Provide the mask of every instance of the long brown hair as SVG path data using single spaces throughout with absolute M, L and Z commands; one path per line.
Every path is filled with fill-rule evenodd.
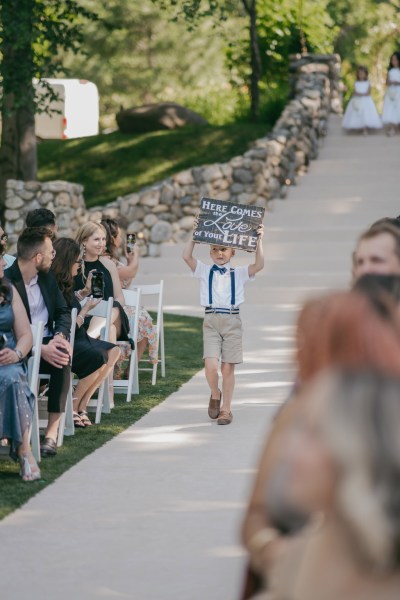
M 118 222 L 114 219 L 110 218 L 104 218 L 101 220 L 101 224 L 104 228 L 106 232 L 106 248 L 105 253 L 112 257 L 112 258 L 116 256 L 116 251 L 115 238 L 118 234 L 119 228 Z
M 298 318 L 297 331 L 297 359 L 300 382 L 306 382 L 323 369 L 331 367 L 372 368 L 384 374 L 400 376 L 400 331 L 394 305 L 388 307 L 386 319 L 377 313 L 369 299 L 357 292 L 339 292 L 308 301 L 304 306 Z
M 80 255 L 80 245 L 71 238 L 59 238 L 54 242 L 53 247 L 57 251 L 52 263 L 51 269 L 54 274 L 60 289 L 68 305 L 72 305 L 73 293 L 73 288 L 72 265 L 76 262 Z

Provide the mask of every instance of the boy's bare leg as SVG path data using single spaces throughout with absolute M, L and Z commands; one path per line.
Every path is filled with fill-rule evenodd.
M 221 411 L 226 411 L 230 412 L 234 389 L 235 383 L 235 364 L 222 362 L 221 370 L 222 372 L 222 391 L 223 399 L 221 409 Z
M 205 358 L 205 373 L 207 381 L 211 391 L 211 397 L 214 399 L 219 399 L 220 395 L 218 384 L 219 377 L 218 370 L 218 358 Z

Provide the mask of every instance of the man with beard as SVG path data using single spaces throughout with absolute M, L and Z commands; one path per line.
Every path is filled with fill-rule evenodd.
M 12 266 L 5 270 L 5 275 L 16 287 L 24 303 L 31 324 L 35 325 L 40 321 L 44 321 L 45 325 L 41 356 L 40 373 L 51 375 L 48 392 L 48 423 L 45 433 L 45 439 L 41 446 L 41 456 L 48 456 L 57 454 L 57 441 L 58 428 L 61 416 L 64 411 L 70 382 L 70 364 L 71 348 L 68 341 L 71 324 L 71 314 L 63 296 L 58 288 L 56 280 L 50 269 L 55 254 L 52 243 L 53 232 L 47 228 L 39 227 L 25 229 L 20 235 L 17 245 L 17 259 Z

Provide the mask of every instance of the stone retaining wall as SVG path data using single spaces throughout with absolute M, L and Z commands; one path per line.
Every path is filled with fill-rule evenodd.
M 88 220 L 88 214 L 83 195 L 83 185 L 61 181 L 44 182 L 32 181 L 25 182 L 14 180 L 7 180 L 5 220 L 5 230 L 9 237 L 9 249 L 12 254 L 16 249 L 16 243 L 18 236 L 24 227 L 27 213 L 31 210 L 38 208 L 47 208 L 53 211 L 56 215 L 60 236 L 71 236 L 76 232 L 80 224 Z
M 255 204 L 266 207 L 270 199 L 284 198 L 290 185 L 294 184 L 297 176 L 305 172 L 311 160 L 317 158 L 320 138 L 326 134 L 329 112 L 340 113 L 342 106 L 340 90 L 340 58 L 336 55 L 297 55 L 290 58 L 290 79 L 293 96 L 284 109 L 272 132 L 254 142 L 251 148 L 244 155 L 235 157 L 226 163 L 207 165 L 186 170 L 158 183 L 126 196 L 120 197 L 114 202 L 105 206 L 85 209 L 81 186 L 65 182 L 49 182 L 45 183 L 8 181 L 6 208 L 6 230 L 13 244 L 22 228 L 24 215 L 34 207 L 45 206 L 55 211 L 59 225 L 60 235 L 74 235 L 79 225 L 88 220 L 98 220 L 104 215 L 116 218 L 127 231 L 142 234 L 139 241 L 142 255 L 158 256 L 161 250 L 160 244 L 167 241 L 179 242 L 186 240 L 192 227 L 193 218 L 198 210 L 200 198 L 204 196 L 246 204 Z

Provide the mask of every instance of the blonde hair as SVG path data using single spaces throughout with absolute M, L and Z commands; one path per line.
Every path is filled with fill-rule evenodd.
M 75 241 L 81 245 L 83 243 L 97 231 L 95 230 L 101 230 L 106 236 L 106 231 L 103 225 L 100 223 L 89 221 L 81 226 L 76 234 Z
M 336 498 L 336 510 L 344 522 L 358 555 L 373 568 L 379 570 L 391 569 L 400 565 L 400 379 L 371 371 L 343 371 L 332 375 L 323 375 L 322 388 L 327 409 L 324 416 L 323 430 L 330 451 L 339 468 L 340 476 Z

